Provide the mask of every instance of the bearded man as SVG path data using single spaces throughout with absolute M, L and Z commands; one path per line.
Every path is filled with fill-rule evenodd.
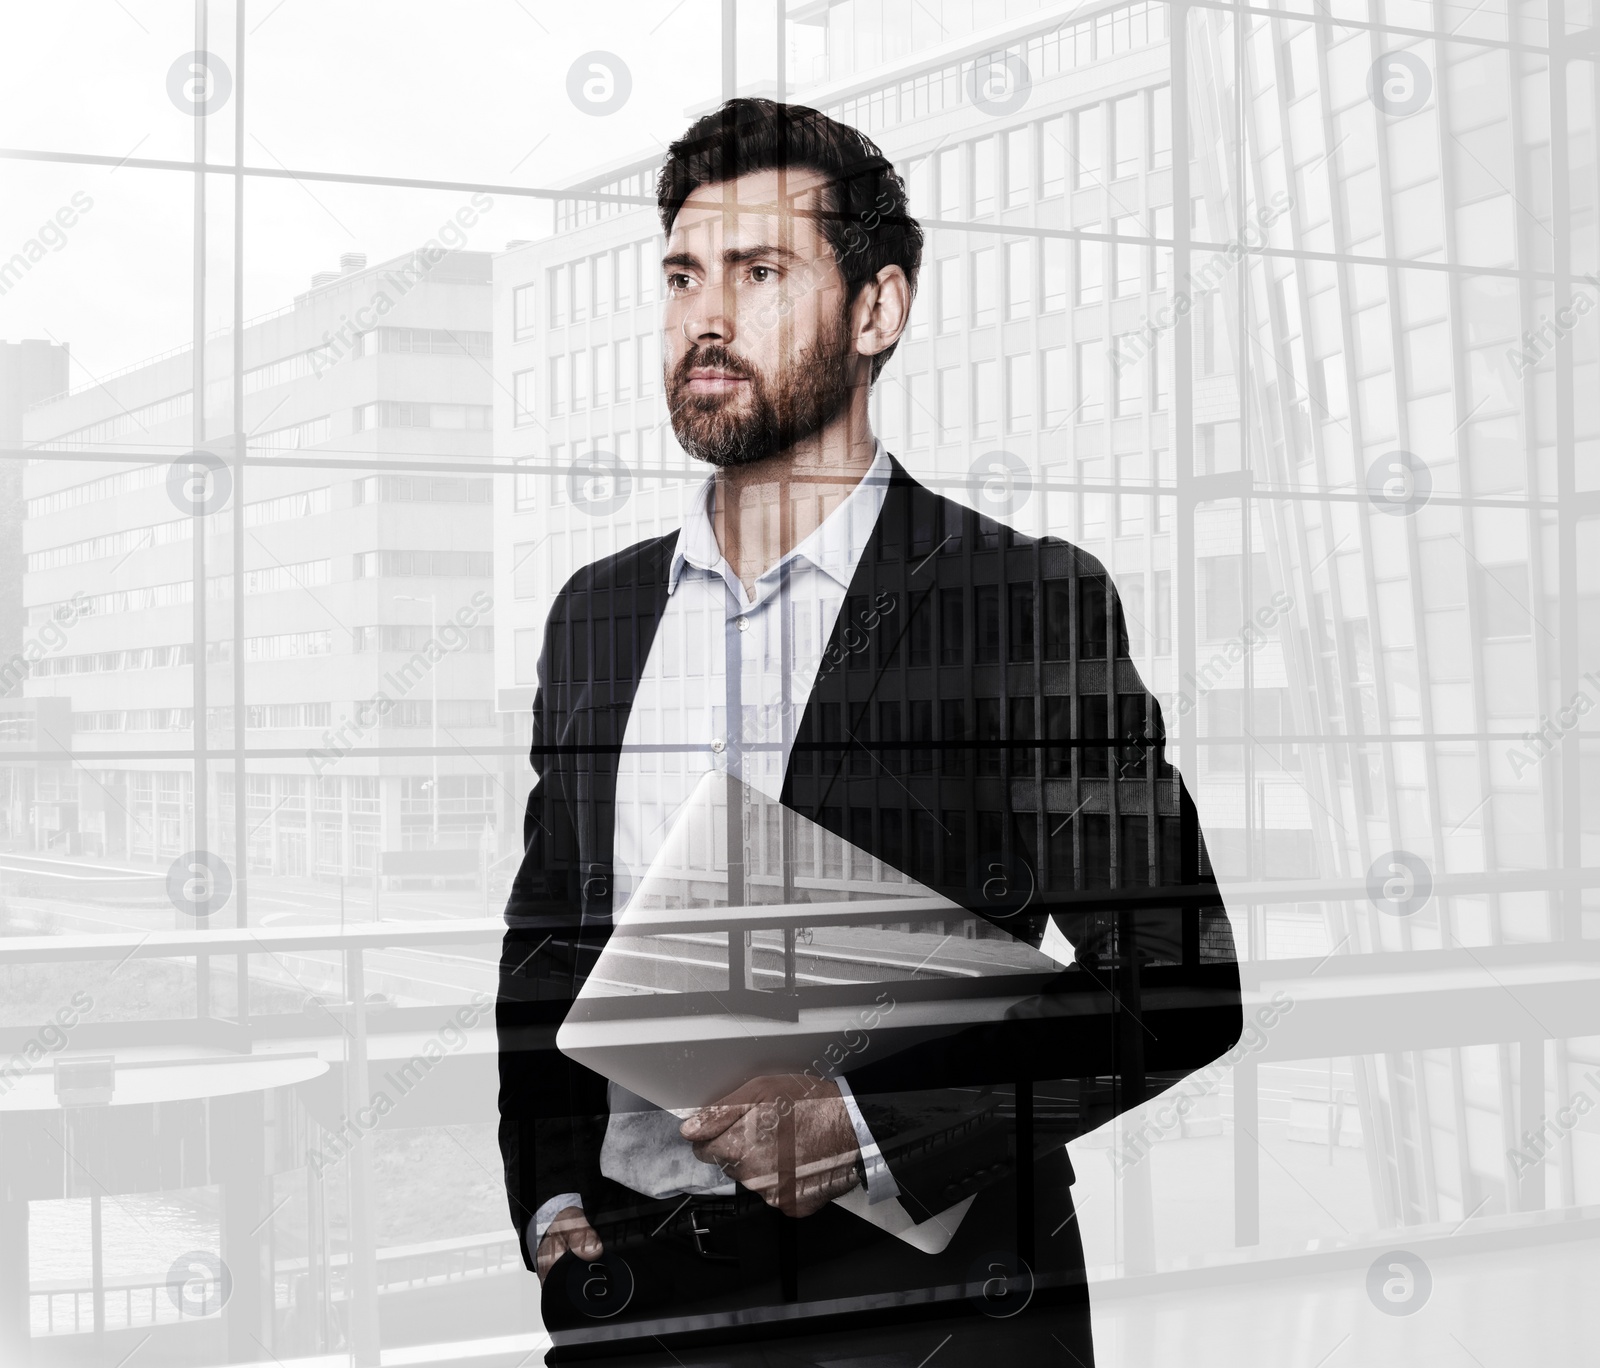
M 1009 1351 L 1016 1363 L 1093 1363 L 1089 1306 L 1066 1141 L 1224 1053 L 1240 1035 L 1237 965 L 1192 804 L 1164 754 L 1161 712 L 1132 669 L 1114 588 L 1096 560 L 1064 541 L 1026 537 L 918 483 L 872 434 L 868 394 L 908 327 L 923 243 L 899 176 L 870 140 L 810 109 L 741 98 L 704 117 L 671 147 L 660 175 L 666 390 L 678 443 L 712 469 L 680 529 L 582 568 L 551 607 L 539 672 L 523 862 L 508 902 L 500 997 L 501 1139 L 511 1211 L 554 1343 L 549 1360 L 658 1364 L 977 1364 Z M 880 929 L 929 946 L 926 958 L 882 953 L 882 989 L 841 946 L 793 945 L 705 1009 L 779 1016 L 752 995 L 763 975 L 794 1002 L 878 1002 L 871 1030 L 917 1011 L 949 1021 L 886 1052 L 831 1052 L 821 1069 L 759 1074 L 680 1117 L 553 1048 L 635 892 L 706 776 L 726 776 L 881 879 L 912 880 L 965 915 L 977 969 L 963 968 L 939 938 Z M 1014 953 L 1026 960 L 1010 1007 L 988 1020 L 963 1008 L 961 976 Z M 728 823 L 729 902 L 763 833 Z M 692 970 L 706 951 L 688 936 L 655 943 Z M 802 863 L 789 843 L 781 888 L 792 903 Z

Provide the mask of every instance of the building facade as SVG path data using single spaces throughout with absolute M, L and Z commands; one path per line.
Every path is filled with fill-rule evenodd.
M 371 874 L 377 852 L 477 846 L 502 827 L 507 801 L 501 757 L 346 754 L 364 748 L 484 747 L 502 739 L 490 692 L 493 628 L 490 476 L 440 474 L 452 461 L 483 464 L 492 450 L 489 256 L 457 251 L 433 261 L 419 252 L 371 267 L 355 253 L 288 306 L 245 330 L 243 542 L 235 547 L 232 480 L 226 468 L 196 489 L 172 463 L 194 449 L 193 356 L 188 348 L 32 406 L 23 418 L 25 444 L 53 454 L 30 459 L 24 477 L 24 595 L 30 632 L 59 621 L 65 639 L 28 671 L 26 698 L 69 700 L 73 749 L 94 757 L 22 772 L 42 819 L 12 832 L 24 849 L 69 851 L 142 864 L 205 848 L 235 860 L 233 754 L 237 724 L 251 753 L 246 800 L 249 868 L 266 874 L 323 876 Z M 204 452 L 231 452 L 231 339 L 224 334 L 208 344 Z M 193 744 L 201 674 L 209 779 L 205 830 L 195 825 Z M 204 627 L 194 605 L 196 534 L 204 537 Z M 235 624 L 234 566 L 243 566 L 243 623 Z M 244 671 L 243 717 L 235 712 L 234 669 Z

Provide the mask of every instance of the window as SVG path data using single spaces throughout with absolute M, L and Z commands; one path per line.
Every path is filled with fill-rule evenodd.
M 640 337 L 637 346 L 639 367 L 638 372 L 638 393 L 641 398 L 653 396 L 657 391 L 657 386 L 662 370 L 659 333 L 653 331 Z
M 1115 247 L 1116 272 L 1115 293 L 1119 299 L 1143 292 L 1143 257 L 1146 249 L 1141 244 L 1119 241 Z M 1118 238 L 1144 235 L 1137 216 L 1126 216 L 1115 219 L 1115 233 Z
M 925 373 L 915 373 L 906 378 L 911 444 L 919 448 L 926 447 L 933 438 L 937 421 L 936 408 L 936 397 L 932 394 L 931 377 Z
M 592 277 L 591 264 L 588 258 L 572 263 L 571 272 L 572 292 L 570 314 L 571 320 L 576 323 L 586 320 L 589 316 L 592 294 Z
M 609 313 L 611 308 L 611 295 L 613 280 L 612 255 L 608 253 L 592 258 L 593 266 L 593 315 L 598 317 Z
M 1116 100 L 1113 105 L 1113 179 L 1136 175 L 1145 161 L 1141 126 L 1142 98 L 1136 94 Z
M 1068 350 L 1064 347 L 1045 348 L 1041 354 L 1041 370 L 1042 416 L 1046 430 L 1052 430 L 1066 420 L 1072 410 L 1071 387 L 1068 371 Z
M 1104 416 L 1104 386 L 1105 360 L 1100 342 L 1077 343 L 1077 389 L 1079 400 L 1077 420 L 1084 423 L 1100 421 Z
M 1008 658 L 1010 663 L 1032 663 L 1035 655 L 1035 596 L 1033 583 L 1011 584 L 1008 589 L 1009 628 L 1008 643 Z
M 1101 185 L 1104 164 L 1105 120 L 1102 106 L 1094 106 L 1077 112 L 1073 117 L 1075 124 L 1075 147 L 1074 188 L 1079 190 Z
M 939 589 L 940 629 L 940 664 L 945 665 L 960 665 L 965 662 L 964 607 L 964 591 L 958 587 Z M 947 726 L 946 737 L 950 738 L 951 734 Z
M 960 288 L 959 258 L 951 257 L 938 260 L 936 267 L 938 326 L 939 334 L 948 334 L 958 331 L 961 325 L 962 307 Z
M 1105 244 L 1097 240 L 1080 239 L 1075 242 L 1077 262 L 1077 306 L 1099 304 L 1104 299 L 1103 282 Z M 1099 232 L 1099 224 L 1089 225 L 1088 231 Z
M 651 243 L 640 243 L 633 249 L 639 257 L 635 276 L 638 293 L 638 304 L 643 305 L 653 302 L 656 296 L 656 283 L 659 277 L 660 269 L 659 258 Z
M 1164 412 L 1169 408 L 1168 380 L 1170 373 L 1169 355 L 1170 335 L 1163 331 L 1157 337 L 1146 358 L 1150 371 L 1150 387 L 1153 411 Z
M 1152 169 L 1162 169 L 1172 166 L 1172 131 L 1170 86 L 1159 86 L 1150 91 L 1150 165 Z
M 630 245 L 617 250 L 615 263 L 616 275 L 616 308 L 620 311 L 632 307 L 636 274 L 636 264 L 637 260 L 634 248 Z
M 1169 289 L 1171 275 L 1172 247 L 1158 245 L 1154 250 L 1154 274 L 1152 289 L 1159 291 Z M 1159 240 L 1170 242 L 1173 237 L 1173 217 L 1171 204 L 1155 208 L 1153 212 L 1154 229 L 1152 235 Z
M 616 401 L 620 403 L 631 399 L 636 364 L 634 354 L 634 340 L 630 338 L 621 338 L 614 344 L 616 352 L 613 381 Z
M 1001 615 L 999 585 L 979 585 L 974 587 L 974 664 L 998 664 L 1000 660 Z
M 1009 243 L 1005 248 L 1006 259 L 1007 319 L 1014 319 L 1026 316 L 1031 310 L 1032 288 L 1032 243 L 1028 241 Z
M 1005 207 L 1012 208 L 1025 204 L 1028 198 L 1029 164 L 1028 148 L 1029 130 L 1025 128 L 1012 130 L 1005 135 L 1006 175 Z
M 592 350 L 593 402 L 596 407 L 609 406 L 611 394 L 612 351 L 609 345 L 601 345 Z
M 938 404 L 937 419 L 940 441 L 953 441 L 958 438 L 961 421 L 961 378 L 959 368 L 949 367 L 938 371 Z
M 542 631 L 538 629 L 517 629 L 513 637 L 514 669 L 515 680 L 519 684 L 532 684 L 537 682 L 537 663 L 542 644 Z
M 1129 334 L 1115 340 L 1114 380 L 1115 398 L 1115 412 L 1117 417 L 1129 417 L 1142 413 L 1144 406 L 1144 365 L 1139 353 L 1139 341 L 1137 335 Z
M 939 217 L 947 219 L 959 219 L 964 213 L 961 176 L 961 148 L 946 148 L 939 153 Z
M 520 426 L 533 422 L 535 418 L 535 372 L 530 369 L 515 373 L 513 377 L 514 403 L 514 425 Z
M 935 161 L 933 157 L 922 157 L 911 162 L 906 180 L 909 205 L 912 215 L 919 218 L 937 216 L 938 208 L 933 192 L 933 185 Z
M 566 410 L 570 380 L 570 370 L 569 359 L 565 354 L 550 358 L 550 380 L 548 394 L 548 407 L 552 416 L 561 416 Z
M 1034 416 L 1034 360 L 1031 353 L 1006 357 L 1006 391 L 1007 431 L 1013 433 L 1026 431 L 1032 428 Z
M 980 217 L 993 213 L 995 208 L 996 171 L 995 142 L 993 138 L 982 138 L 971 144 L 972 152 L 973 194 L 972 200 L 974 217 Z
M 1150 624 L 1154 641 L 1154 653 L 1159 656 L 1170 655 L 1172 651 L 1172 574 L 1170 570 L 1155 571 L 1154 580 L 1154 606 Z
M 1045 313 L 1066 308 L 1068 283 L 1067 254 L 1068 242 L 1059 238 L 1045 238 L 1041 244 L 1043 267 L 1042 309 Z
M 549 284 L 550 322 L 552 326 L 564 326 L 568 321 L 568 300 L 569 292 L 568 269 L 565 265 L 550 268 L 548 275 Z
M 998 301 L 995 277 L 995 248 L 982 248 L 972 253 L 973 277 L 973 322 L 976 327 L 994 323 L 996 319 Z
M 1117 531 L 1118 536 L 1141 535 L 1145 529 L 1146 510 L 1150 497 L 1147 491 L 1148 475 L 1146 456 L 1141 452 L 1121 454 L 1116 459 L 1118 488 Z M 1142 606 L 1143 586 L 1140 578 L 1138 591 Z
M 536 308 L 535 287 L 531 284 L 516 287 L 513 293 L 513 331 L 515 340 L 522 340 L 531 335 L 536 327 Z
M 997 363 L 993 360 L 981 360 L 972 363 L 972 392 L 973 435 L 980 438 L 993 437 L 997 432 L 997 423 L 1000 404 Z
M 590 383 L 590 352 L 585 349 L 571 354 L 571 408 L 575 412 L 588 407 Z
M 1054 118 L 1040 126 L 1040 198 L 1047 198 L 1062 194 L 1065 184 L 1067 125 L 1062 118 Z

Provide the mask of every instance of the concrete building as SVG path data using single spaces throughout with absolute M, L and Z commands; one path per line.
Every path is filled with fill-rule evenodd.
M 35 405 L 23 416 L 23 442 L 42 452 L 25 469 L 24 594 L 30 632 L 59 621 L 65 640 L 32 667 L 23 690 L 28 700 L 69 700 L 73 750 L 95 758 L 36 770 L 37 822 L 11 833 L 26 849 L 69 850 L 142 864 L 203 847 L 234 860 L 233 744 L 240 719 L 248 748 L 249 867 L 282 875 L 370 874 L 376 853 L 477 846 L 503 823 L 507 792 L 498 760 L 467 755 L 344 757 L 348 749 L 494 746 L 503 728 L 492 707 L 491 480 L 485 473 L 442 474 L 452 461 L 483 462 L 491 450 L 489 256 L 455 251 L 433 262 L 419 252 L 371 267 L 351 253 L 289 306 L 249 324 L 244 339 L 247 476 L 238 490 L 225 470 L 208 483 L 204 514 L 173 461 L 193 450 L 192 355 L 187 347 Z M 225 331 L 207 342 L 205 451 L 231 452 L 231 338 Z M 204 832 L 194 816 L 196 674 L 203 669 L 210 780 Z M 196 643 L 194 536 L 204 537 L 204 647 Z M 244 620 L 234 624 L 234 566 L 242 567 Z M 243 719 L 234 714 L 234 669 L 245 670 Z M 243 542 L 235 547 L 233 502 L 243 500 Z

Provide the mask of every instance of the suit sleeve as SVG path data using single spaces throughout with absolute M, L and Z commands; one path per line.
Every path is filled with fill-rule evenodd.
M 496 1016 L 499 1053 L 499 1139 L 511 1217 L 528 1268 L 534 1267 L 527 1239 L 529 1223 L 543 1202 L 565 1192 L 593 1192 L 607 1113 L 604 1079 L 572 1064 L 554 1048 L 555 1033 L 567 1011 L 588 954 L 583 929 L 579 853 L 567 791 L 567 774 L 557 743 L 562 668 L 560 627 L 564 609 L 565 590 L 552 609 L 539 665 L 539 687 L 533 707 L 531 762 L 536 778 L 527 800 L 523 829 L 524 858 L 515 877 L 505 911 L 507 926 L 502 948 Z
M 1074 947 L 1075 963 L 993 1022 L 923 1042 L 850 1073 L 857 1103 L 900 1189 L 900 1199 L 915 1220 L 927 1219 L 1015 1169 L 1019 1133 L 1031 1139 L 1035 1151 L 1101 1123 L 1222 1055 L 1237 1041 L 1241 1028 L 1238 977 L 1231 934 L 1194 808 L 1180 775 L 1166 763 L 1160 706 L 1147 691 L 1144 725 L 1138 734 L 1106 736 L 1113 780 L 1121 766 L 1171 788 L 1146 883 L 1124 875 L 1113 890 L 1110 868 L 1094 871 L 1071 891 L 1036 890 L 1023 911 L 996 916 L 976 890 L 943 890 L 976 913 L 1037 946 L 1048 916 Z M 1040 745 L 1072 740 L 1040 728 Z M 1035 1119 L 1029 1128 L 1014 1123 L 1024 1104 Z

